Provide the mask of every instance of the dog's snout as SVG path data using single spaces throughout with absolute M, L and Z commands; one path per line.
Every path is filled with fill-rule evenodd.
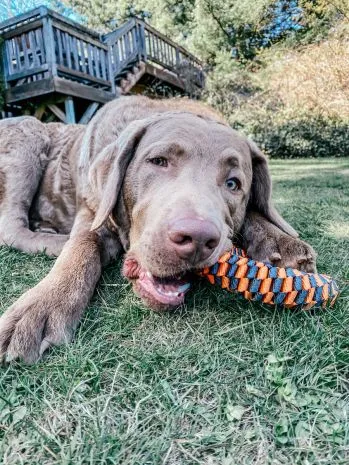
M 191 217 L 179 219 L 170 223 L 168 229 L 168 236 L 170 241 L 170 245 L 175 251 L 179 257 L 197 263 L 206 259 L 211 255 L 214 250 L 218 245 L 220 241 L 220 233 L 216 225 L 212 221 Z

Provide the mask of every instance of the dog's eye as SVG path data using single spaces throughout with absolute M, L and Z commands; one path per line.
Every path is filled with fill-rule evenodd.
M 166 167 L 168 166 L 168 160 L 166 158 L 162 157 L 153 157 L 155 158 L 150 158 L 146 161 L 153 164 L 157 166 Z
M 230 179 L 226 180 L 226 187 L 232 191 L 236 191 L 240 190 L 241 186 L 241 185 L 240 181 L 236 178 L 228 178 Z

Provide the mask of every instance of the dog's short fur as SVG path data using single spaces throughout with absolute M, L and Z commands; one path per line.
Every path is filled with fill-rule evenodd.
M 49 274 L 35 287 L 27 291 L 0 317 L 0 358 L 8 360 L 20 358 L 28 362 L 36 361 L 47 348 L 70 340 L 100 276 L 103 266 L 117 257 L 120 252 L 126 251 L 124 273 L 133 282 L 135 291 L 156 311 L 166 306 L 150 295 L 140 284 L 145 272 L 161 278 L 173 276 L 214 263 L 222 252 L 228 249 L 233 241 L 240 241 L 254 259 L 271 261 L 280 266 L 290 266 L 312 271 L 315 267 L 315 256 L 311 247 L 298 239 L 295 231 L 275 210 L 271 202 L 271 182 L 265 157 L 253 143 L 231 129 L 218 114 L 209 108 L 188 100 L 153 101 L 144 97 L 124 97 L 105 105 L 87 126 L 41 123 L 30 116 L 0 121 L 0 245 L 12 246 L 27 253 L 45 252 L 58 258 Z M 185 259 L 177 254 L 167 236 L 170 223 L 185 215 L 209 222 L 220 234 L 210 256 L 203 259 L 197 254 Z M 239 181 L 238 190 L 231 191 L 226 184 L 228 177 Z

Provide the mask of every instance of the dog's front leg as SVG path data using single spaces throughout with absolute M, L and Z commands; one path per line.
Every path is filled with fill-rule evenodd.
M 16 359 L 21 359 L 28 363 L 38 360 L 44 351 L 52 345 L 59 345 L 70 341 L 78 324 L 82 314 L 92 295 L 101 273 L 101 238 L 96 232 L 90 232 L 77 223 L 77 231 L 66 244 L 51 271 L 39 284 L 22 295 L 4 314 L 0 319 L 0 360 L 10 361 Z

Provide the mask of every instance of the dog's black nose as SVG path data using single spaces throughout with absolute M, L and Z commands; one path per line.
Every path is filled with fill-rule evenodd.
M 175 251 L 180 258 L 190 261 L 192 265 L 205 260 L 210 256 L 219 243 L 221 235 L 216 225 L 212 221 L 191 217 L 187 217 L 185 218 L 177 219 L 169 224 L 168 231 L 168 236 L 170 241 L 170 245 Z

